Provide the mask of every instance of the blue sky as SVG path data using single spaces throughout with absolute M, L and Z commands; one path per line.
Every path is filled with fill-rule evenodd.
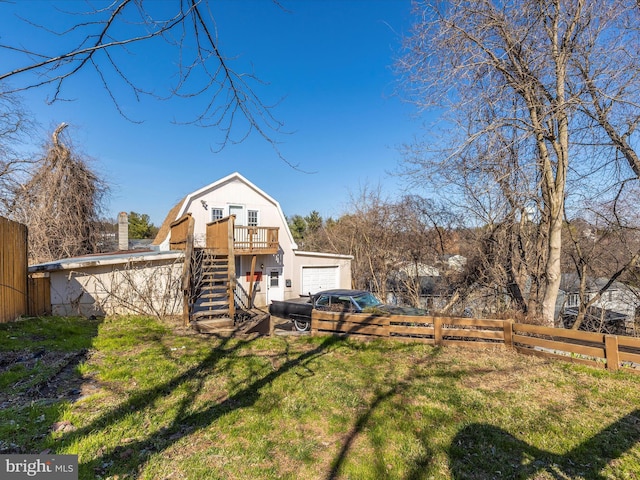
M 50 90 L 30 90 L 24 95 L 25 104 L 37 118 L 42 130 L 38 143 L 60 122 L 68 122 L 74 145 L 96 161 L 94 166 L 112 185 L 109 213 L 114 218 L 120 210 L 148 213 L 155 224 L 160 225 L 169 209 L 183 196 L 236 170 L 279 201 L 286 215 L 306 215 L 313 210 L 334 218 L 346 211 L 351 193 L 356 195 L 363 186 L 381 186 L 390 197 L 401 192 L 402 180 L 389 174 L 400 162 L 399 145 L 410 142 L 421 131 L 415 108 L 394 95 L 398 83 L 391 67 L 400 50 L 402 36 L 408 33 L 412 21 L 410 0 L 313 0 L 283 1 L 286 12 L 267 0 L 217 0 L 210 3 L 216 20 L 222 53 L 235 59 L 230 65 L 237 70 L 251 69 L 267 85 L 255 87 L 266 104 L 279 103 L 273 112 L 288 134 L 273 134 L 286 161 L 300 166 L 298 171 L 281 160 L 271 146 L 256 134 L 238 145 L 228 145 L 220 152 L 216 152 L 220 132 L 191 125 L 175 125 L 171 120 L 192 118 L 194 102 L 135 100 L 123 93 L 122 108 L 142 124 L 130 123 L 119 114 L 94 73 L 86 71 L 67 84 L 65 94 L 75 100 L 47 105 L 44 101 Z M 14 13 L 51 19 L 44 7 L 56 2 L 23 0 L 13 4 L 0 3 L 0 30 L 3 42 L 23 45 L 55 55 L 63 46 L 39 37 L 15 19 Z M 164 51 L 150 49 L 135 56 L 133 73 L 161 87 L 172 82 L 167 70 L 160 64 Z M 4 72 L 25 62 L 0 49 L 0 63 Z M 69 1 L 59 3 L 66 7 L 83 4 Z M 18 76 L 11 81 L 19 85 Z

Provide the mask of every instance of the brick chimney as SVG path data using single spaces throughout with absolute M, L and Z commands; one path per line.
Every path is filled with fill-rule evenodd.
M 128 214 L 125 212 L 120 212 L 118 216 L 118 250 L 129 250 L 128 231 Z

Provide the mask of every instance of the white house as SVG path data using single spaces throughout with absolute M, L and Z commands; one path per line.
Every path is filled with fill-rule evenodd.
M 161 227 L 153 245 L 161 251 L 170 251 L 170 224 L 189 212 L 194 220 L 194 237 L 195 247 L 205 247 L 206 224 L 235 214 L 235 225 L 241 227 L 268 227 L 277 229 L 278 247 L 277 254 L 258 254 L 254 260 L 251 255 L 235 255 L 235 270 L 237 283 L 248 291 L 251 278 L 251 263 L 255 263 L 254 277 L 256 294 L 254 301 L 256 306 L 266 306 L 273 300 L 282 300 L 333 288 L 351 288 L 351 264 L 352 256 L 299 250 L 294 240 L 281 207 L 276 200 L 241 175 L 236 172 L 201 188 L 187 195 L 170 211 Z M 240 235 L 238 228 L 236 236 Z
M 618 331 L 634 334 L 637 328 L 636 323 L 640 309 L 640 290 L 615 280 L 592 306 L 587 317 L 592 317 L 589 324 L 601 324 L 605 328 L 607 324 L 617 324 Z M 562 321 L 569 326 L 575 321 L 580 303 L 580 289 L 579 278 L 574 274 L 563 274 L 556 307 L 556 315 L 562 317 Z M 609 282 L 609 278 L 586 278 L 585 302 L 592 300 Z M 613 333 L 612 327 L 608 330 Z
M 50 277 L 52 314 L 66 316 L 73 315 L 96 316 L 123 314 L 181 315 L 183 311 L 182 282 L 184 251 L 170 250 L 171 223 L 189 213 L 194 220 L 194 242 L 196 247 L 204 246 L 206 225 L 211 222 L 235 214 L 236 232 L 244 232 L 250 227 L 259 232 L 264 226 L 277 241 L 276 253 L 248 255 L 241 253 L 235 255 L 235 278 L 240 288 L 249 291 L 253 264 L 254 306 L 265 307 L 273 300 L 282 300 L 332 288 L 351 288 L 351 256 L 298 250 L 278 202 L 238 173 L 234 173 L 189 194 L 170 211 L 155 240 L 148 250 L 124 251 L 66 259 L 30 266 L 30 273 L 38 272 Z

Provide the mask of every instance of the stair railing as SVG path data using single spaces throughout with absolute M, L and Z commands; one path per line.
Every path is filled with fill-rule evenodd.
M 245 310 L 250 310 L 251 300 L 249 295 L 242 285 L 237 283 L 234 290 L 234 298 L 239 307 Z

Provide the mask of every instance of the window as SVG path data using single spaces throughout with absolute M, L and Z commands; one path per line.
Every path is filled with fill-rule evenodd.
M 215 221 L 223 218 L 223 209 L 221 208 L 212 208 L 211 211 L 211 221 Z
M 567 302 L 567 306 L 570 307 L 574 307 L 578 306 L 579 302 L 579 295 L 574 293 L 568 295 Z
M 316 307 L 327 307 L 329 304 L 329 296 L 325 295 L 321 295 L 316 301 Z
M 248 210 L 247 213 L 248 219 L 247 217 L 248 222 L 248 226 L 258 226 L 258 211 L 254 210 Z
M 270 280 L 270 287 L 275 287 L 276 289 L 279 285 L 279 272 L 275 270 L 270 272 L 269 276 Z
M 318 310 L 340 312 L 354 312 L 355 310 L 354 306 L 349 296 L 327 295 L 321 295 L 316 301 L 315 306 Z

